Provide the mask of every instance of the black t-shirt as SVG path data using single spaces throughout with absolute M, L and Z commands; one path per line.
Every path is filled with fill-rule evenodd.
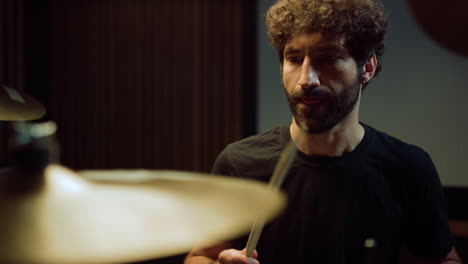
M 309 156 L 299 151 L 282 187 L 288 197 L 287 207 L 281 215 L 265 227 L 257 247 L 260 262 L 265 264 L 324 263 L 365 263 L 365 258 L 370 256 L 364 249 L 364 242 L 371 237 L 378 243 L 373 255 L 373 263 L 397 263 L 398 254 L 400 247 L 406 247 L 416 256 L 428 258 L 438 258 L 447 255 L 454 243 L 448 227 L 444 197 L 437 172 L 428 154 L 418 147 L 410 145 L 363 124 L 365 130 L 364 138 L 354 150 L 339 157 Z M 268 182 L 281 152 L 290 139 L 289 126 L 282 126 L 228 145 L 218 157 L 213 168 L 213 173 L 243 177 Z M 245 247 L 245 238 L 237 241 L 236 248 L 241 249 Z

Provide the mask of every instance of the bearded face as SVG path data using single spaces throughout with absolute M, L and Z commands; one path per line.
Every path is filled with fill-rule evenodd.
M 319 33 L 304 33 L 290 40 L 285 46 L 283 54 L 283 64 L 282 71 L 283 83 L 289 106 L 295 121 L 300 128 L 306 132 L 315 134 L 328 131 L 347 118 L 355 108 L 360 97 L 362 77 L 362 69 L 358 69 L 357 63 L 347 49 L 344 36 L 333 38 L 327 38 Z

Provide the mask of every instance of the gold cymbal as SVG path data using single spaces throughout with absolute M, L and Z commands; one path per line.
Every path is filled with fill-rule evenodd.
M 24 121 L 38 119 L 42 117 L 46 113 L 44 106 L 32 97 L 24 92 L 16 89 L 1 85 L 0 90 L 0 120 L 5 121 Z
M 407 0 L 409 6 L 416 20 L 423 30 L 436 42 L 446 48 L 463 56 L 468 57 L 468 39 L 466 35 L 466 29 L 468 26 L 468 17 L 465 12 L 468 8 L 468 1 L 464 0 L 454 0 L 450 1 L 434 0 Z
M 285 205 L 284 195 L 268 188 L 263 184 L 251 181 L 189 172 L 137 170 L 83 171 L 77 174 L 59 165 L 48 165 L 43 174 L 43 180 L 36 185 L 29 184 L 29 191 L 25 192 L 14 181 L 21 176 L 28 177 L 17 170 L 6 170 L 0 174 L 0 263 L 123 263 L 164 257 L 187 252 L 193 247 L 205 246 L 236 237 L 247 232 L 257 217 L 274 218 Z

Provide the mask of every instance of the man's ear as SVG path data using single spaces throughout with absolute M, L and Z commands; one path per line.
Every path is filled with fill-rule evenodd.
M 369 82 L 373 77 L 375 74 L 377 67 L 377 59 L 375 55 L 374 55 L 368 59 L 366 63 L 361 67 L 363 67 L 362 72 L 362 82 L 365 83 Z

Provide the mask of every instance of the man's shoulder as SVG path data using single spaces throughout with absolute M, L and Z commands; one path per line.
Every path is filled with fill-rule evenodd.
M 394 136 L 390 135 L 385 132 L 376 129 L 370 126 L 365 125 L 369 131 L 373 134 L 373 140 L 372 144 L 373 144 L 380 149 L 385 151 L 389 151 L 392 153 L 402 155 L 410 154 L 411 155 L 417 154 L 418 155 L 426 152 L 420 147 L 413 144 L 407 142 Z
M 261 178 L 270 175 L 273 168 L 276 163 L 289 134 L 285 135 L 287 129 L 284 125 L 280 127 L 276 127 L 260 134 L 251 136 L 229 144 L 219 155 L 215 162 L 212 172 L 217 174 L 236 175 L 243 175 L 255 178 Z
M 367 126 L 370 130 L 373 135 L 371 146 L 374 153 L 378 153 L 379 156 L 383 156 L 386 160 L 391 161 L 390 164 L 397 166 L 404 166 L 404 168 L 409 170 L 414 169 L 420 170 L 422 167 L 433 166 L 432 161 L 428 153 L 422 148 L 416 145 L 407 142 L 403 140 L 371 127 Z
M 286 131 L 286 126 L 279 126 L 268 130 L 262 133 L 251 136 L 234 142 L 227 145 L 224 152 L 231 153 L 243 154 L 247 155 L 252 154 L 257 154 L 265 152 L 268 153 L 274 152 L 281 149 L 283 147 L 285 139 L 289 135 L 283 135 Z

